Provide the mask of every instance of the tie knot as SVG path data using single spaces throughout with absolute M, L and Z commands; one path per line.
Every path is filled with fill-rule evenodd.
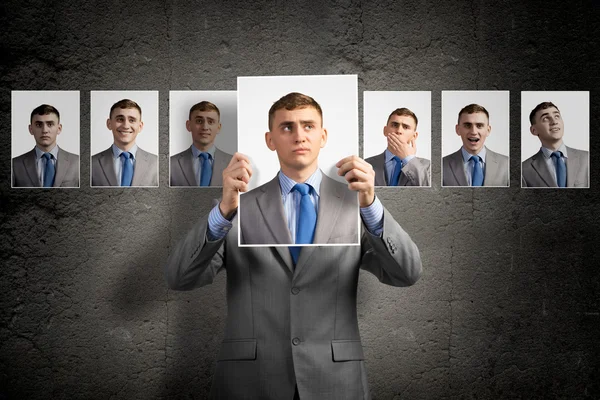
M 132 154 L 129 152 L 123 152 L 119 155 L 125 159 L 129 159 L 132 158 Z
M 401 159 L 397 156 L 393 156 L 392 159 L 396 161 L 398 164 L 399 162 L 401 166 L 402 164 L 402 163 Z
M 53 155 L 50 153 L 46 152 L 42 154 L 43 157 L 47 160 L 48 160 L 52 159 Z
M 560 159 L 562 156 L 562 152 L 558 151 L 556 151 L 552 153 L 551 156 L 557 158 L 555 159 Z
M 295 190 L 299 192 L 302 196 L 309 194 L 310 190 L 310 185 L 303 183 L 297 183 L 293 188 L 293 190 Z
M 199 156 L 201 158 L 204 160 L 208 160 L 210 158 L 210 154 L 205 152 L 201 152 Z
M 470 161 L 477 162 L 481 161 L 481 157 L 477 155 L 473 155 L 470 157 Z

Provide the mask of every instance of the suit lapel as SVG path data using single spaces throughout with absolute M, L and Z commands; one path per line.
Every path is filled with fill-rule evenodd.
M 56 171 L 55 180 L 53 186 L 59 188 L 66 175 L 66 171 L 69 169 L 71 161 L 69 155 L 70 154 L 59 148 L 58 155 L 56 166 Z
M 116 172 L 114 168 L 112 153 L 112 147 L 102 153 L 99 159 L 99 163 L 103 173 L 109 184 L 109 186 L 120 186 L 117 180 Z
M 576 179 L 577 173 L 581 166 L 581 160 L 576 156 L 575 151 L 567 147 L 568 158 L 566 158 L 567 176 L 567 187 L 573 187 Z
M 281 199 L 281 192 L 278 175 L 275 178 L 262 188 L 263 192 L 256 199 L 258 209 L 262 216 L 267 230 L 266 234 L 270 234 L 271 237 L 265 238 L 264 243 L 291 243 L 292 241 L 287 225 L 287 220 L 285 216 Z M 291 271 L 293 271 L 293 265 L 290 253 L 288 247 L 274 247 L 273 249 L 289 269 Z
M 191 148 L 180 156 L 178 160 L 179 165 L 182 171 L 184 177 L 189 186 L 198 186 L 198 183 L 196 181 L 193 165 L 193 154 Z
M 213 166 L 213 174 L 211 180 L 211 186 L 222 186 L 223 182 L 222 181 L 222 174 L 223 170 L 227 167 L 231 159 L 226 153 L 216 148 Z
M 385 151 L 376 157 L 373 166 L 375 174 L 375 186 L 388 186 L 385 170 Z
M 469 186 L 466 177 L 463 164 L 462 153 L 460 149 L 458 151 L 452 154 L 449 163 L 451 171 L 455 178 L 455 180 L 459 186 Z
M 142 184 L 145 178 L 149 171 L 148 168 L 148 153 L 138 148 L 136 155 L 135 166 L 131 186 L 143 186 Z
M 498 170 L 498 161 L 496 157 L 496 153 L 493 152 L 486 148 L 486 162 L 484 178 L 484 186 L 495 186 L 495 176 Z
M 534 156 L 534 158 L 531 163 L 532 167 L 548 187 L 557 187 L 557 184 L 553 178 L 544 160 L 544 156 L 541 150 Z
M 26 157 L 23 160 L 23 165 L 28 177 L 31 182 L 31 187 L 41 187 L 37 173 L 36 162 L 36 154 L 35 147 L 32 151 L 28 152 Z

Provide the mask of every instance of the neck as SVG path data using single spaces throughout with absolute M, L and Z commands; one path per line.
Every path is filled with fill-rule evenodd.
M 468 154 L 473 155 L 477 155 L 482 151 L 483 147 L 481 148 L 477 151 L 471 151 L 468 149 L 463 147 L 463 148 Z
M 212 147 L 213 143 L 210 143 L 205 145 L 200 143 L 195 142 L 193 143 L 194 147 L 195 147 L 202 152 L 206 152 L 207 151 Z
M 53 144 L 46 146 L 41 145 L 37 145 L 37 146 L 41 151 L 46 152 L 50 152 L 56 145 L 56 143 L 53 143 Z
M 546 141 L 541 141 L 543 147 L 544 147 L 553 151 L 555 151 L 559 149 L 561 147 L 562 143 L 562 139 L 560 139 L 557 141 L 550 142 Z
M 389 151 L 395 156 L 400 157 L 400 155 L 396 152 L 389 146 L 387 148 L 388 152 Z
M 287 167 L 283 165 L 280 165 L 281 171 L 288 177 L 296 182 L 300 183 L 304 183 L 318 168 L 318 164 L 316 162 L 315 164 L 300 170 L 295 169 Z
M 128 151 L 127 152 L 135 145 L 135 142 L 128 144 L 124 146 L 116 143 L 114 143 L 118 148 L 124 151 Z

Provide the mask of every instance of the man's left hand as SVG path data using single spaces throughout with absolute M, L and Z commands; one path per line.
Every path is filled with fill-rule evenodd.
M 336 167 L 338 167 L 338 175 L 344 176 L 348 184 L 348 188 L 351 190 L 358 191 L 359 195 L 359 203 L 360 207 L 366 207 L 371 205 L 375 198 L 374 181 L 375 173 L 371 165 L 357 156 L 353 155 L 344 158 L 336 163 Z

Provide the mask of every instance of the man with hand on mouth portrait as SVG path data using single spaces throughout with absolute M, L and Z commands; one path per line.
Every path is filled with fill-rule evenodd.
M 158 186 L 158 159 L 156 155 L 147 152 L 138 147 L 136 143 L 136 138 L 143 128 L 142 113 L 141 107 L 135 101 L 124 99 L 114 103 L 110 110 L 109 117 L 106 122 L 107 129 L 112 132 L 114 141 L 110 148 L 97 154 L 92 157 L 92 186 L 120 186 L 124 187 L 135 186 Z
M 495 152 L 487 148 L 484 144 L 492 129 L 489 123 L 489 113 L 483 106 L 476 104 L 470 104 L 461 109 L 458 116 L 458 122 L 455 128 L 456 134 L 461 137 L 463 145 L 459 150 L 443 158 L 443 186 L 509 186 L 509 170 L 508 157 Z
M 430 186 L 430 160 L 416 156 L 418 132 L 417 130 L 418 120 L 414 112 L 407 108 L 398 108 L 391 113 L 382 131 L 387 140 L 388 146 L 383 153 L 366 159 L 365 161 L 372 165 L 375 172 L 375 186 Z
M 589 152 L 568 147 L 563 143 L 564 127 L 564 121 L 558 108 L 551 102 L 544 102 L 537 105 L 531 112 L 529 118 L 531 124 L 530 129 L 531 134 L 538 137 L 542 145 L 538 152 L 522 163 L 522 187 L 589 187 Z
M 186 122 L 186 127 L 192 138 L 192 145 L 187 149 L 175 155 L 170 158 L 170 186 L 222 186 L 222 172 L 228 165 L 233 155 L 223 152 L 214 145 L 216 136 L 220 133 L 221 127 L 220 111 L 216 105 L 207 101 L 202 101 L 192 106 L 189 112 L 189 118 Z

